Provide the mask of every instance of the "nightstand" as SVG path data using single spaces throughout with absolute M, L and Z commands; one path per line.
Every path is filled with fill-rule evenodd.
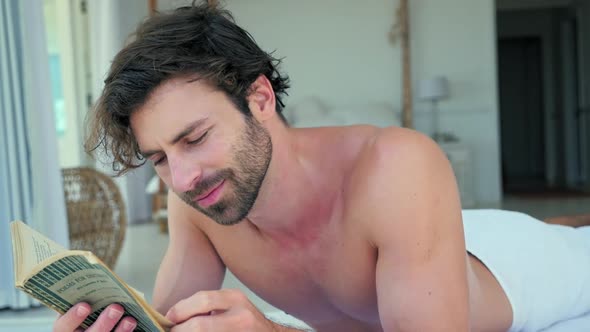
M 462 208 L 467 208 L 474 207 L 476 203 L 474 188 L 473 165 L 473 159 L 471 150 L 466 146 L 460 143 L 441 143 L 439 145 L 446 155 L 450 162 L 456 177 L 461 198 Z

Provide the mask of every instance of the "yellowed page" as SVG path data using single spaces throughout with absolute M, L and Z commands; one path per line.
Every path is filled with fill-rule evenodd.
M 13 242 L 13 251 L 16 263 L 15 273 L 17 282 L 21 282 L 25 279 L 27 274 L 31 272 L 35 266 L 47 259 L 55 255 L 67 251 L 63 247 L 30 227 L 21 221 L 15 221 L 11 223 L 11 230 Z

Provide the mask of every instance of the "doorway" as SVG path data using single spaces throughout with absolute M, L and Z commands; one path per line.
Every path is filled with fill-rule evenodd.
M 498 66 L 499 74 L 500 112 L 500 125 L 502 160 L 502 174 L 503 186 L 507 192 L 528 189 L 535 189 L 542 188 L 546 185 L 545 142 L 543 111 L 543 84 L 541 39 L 537 37 L 518 37 L 501 39 L 498 46 L 499 58 Z
M 504 192 L 510 194 L 516 193 L 577 191 L 587 185 L 586 142 L 589 137 L 583 118 L 581 92 L 580 48 L 579 21 L 583 16 L 577 15 L 578 9 L 574 7 L 531 7 L 525 8 L 497 8 L 497 37 L 501 151 L 502 161 L 502 176 Z

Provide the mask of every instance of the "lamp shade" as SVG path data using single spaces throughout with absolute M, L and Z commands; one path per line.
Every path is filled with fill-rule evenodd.
M 449 96 L 449 83 L 447 78 L 443 76 L 437 76 L 430 79 L 421 80 L 419 84 L 418 97 L 422 100 L 438 100 L 443 99 Z

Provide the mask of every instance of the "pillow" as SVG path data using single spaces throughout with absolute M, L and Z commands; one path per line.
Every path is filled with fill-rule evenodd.
M 285 115 L 290 124 L 294 127 L 311 127 L 334 126 L 342 126 L 360 124 L 365 124 L 374 125 L 379 127 L 396 126 L 400 126 L 399 116 L 392 106 L 385 102 L 379 103 L 370 103 L 337 107 L 332 106 L 327 104 L 317 97 L 310 97 L 303 100 L 292 107 L 285 109 Z
M 394 125 L 399 127 L 400 123 L 399 118 L 393 107 L 385 103 L 369 103 L 353 106 L 347 106 L 335 108 L 333 112 L 338 113 L 341 118 L 341 125 L 366 124 L 373 125 L 379 127 L 385 127 Z
M 290 125 L 294 127 L 311 127 L 334 126 L 335 122 L 339 122 L 342 120 L 336 118 L 329 108 L 323 101 L 316 97 L 310 97 L 298 103 L 293 107 L 285 108 L 285 115 Z

